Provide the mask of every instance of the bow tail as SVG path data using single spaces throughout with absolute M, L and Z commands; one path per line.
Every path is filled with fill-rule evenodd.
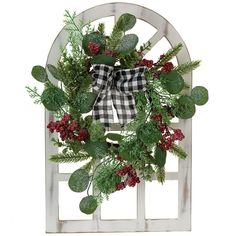
M 134 98 L 132 94 L 123 93 L 114 89 L 112 92 L 111 97 L 112 95 L 112 100 L 115 110 L 116 110 L 119 121 L 122 127 L 123 126 L 128 123 L 136 117 L 137 112 L 135 106 L 135 102 Z
M 113 111 L 112 106 L 111 91 L 106 91 L 108 92 L 104 95 L 99 95 L 93 107 L 93 109 L 92 116 L 94 120 L 98 120 L 104 125 L 107 130 L 109 130 L 110 126 L 113 122 Z

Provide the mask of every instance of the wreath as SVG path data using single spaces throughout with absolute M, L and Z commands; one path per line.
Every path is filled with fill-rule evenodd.
M 157 61 L 145 59 L 144 55 L 151 47 L 150 42 L 144 44 L 137 50 L 138 35 L 126 33 L 135 26 L 136 20 L 135 16 L 128 13 L 121 15 L 109 36 L 105 35 L 105 25 L 101 22 L 96 29 L 89 24 L 84 26 L 83 22 L 75 23 L 76 14 L 65 11 L 65 28 L 69 34 L 68 45 L 62 49 L 61 57 L 56 65 L 49 64 L 44 67 L 37 65 L 32 68 L 32 77 L 38 81 L 44 83 L 44 90 L 40 95 L 37 88 L 27 87 L 29 94 L 37 104 L 41 103 L 49 111 L 53 114 L 54 119 L 47 126 L 48 130 L 52 135 L 52 143 L 59 148 L 60 152 L 51 156 L 50 160 L 57 163 L 83 162 L 82 166 L 71 174 L 68 183 L 71 190 L 75 192 L 82 192 L 87 190 L 87 195 L 80 202 L 79 206 L 81 211 L 86 214 L 92 214 L 100 203 L 112 193 L 137 185 L 141 178 L 145 181 L 152 181 L 154 174 L 160 183 L 164 183 L 165 177 L 165 165 L 168 151 L 182 159 L 186 159 L 187 153 L 176 143 L 186 138 L 181 130 L 171 127 L 172 118 L 191 119 L 195 113 L 196 105 L 204 105 L 208 100 L 208 90 L 200 85 L 192 89 L 184 80 L 182 75 L 190 72 L 199 66 L 200 61 L 193 61 L 174 66 L 171 61 L 183 47 L 180 43 L 160 56 Z M 112 131 L 115 112 L 118 116 L 120 132 Z M 90 189 L 93 185 L 93 195 Z

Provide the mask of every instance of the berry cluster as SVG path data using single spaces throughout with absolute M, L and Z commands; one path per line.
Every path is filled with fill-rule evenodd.
M 116 188 L 117 190 L 121 190 L 125 188 L 126 186 L 133 187 L 138 183 L 140 183 L 140 180 L 135 170 L 132 166 L 133 165 L 128 165 L 126 166 L 125 166 L 120 170 L 116 172 L 117 175 L 121 177 L 127 176 L 125 177 L 127 178 L 123 181 L 117 184 Z
M 139 63 L 140 66 L 147 66 L 148 68 L 152 68 L 154 64 L 153 60 L 142 59 Z
M 79 124 L 74 119 L 73 121 L 71 115 L 65 113 L 62 119 L 59 121 L 53 122 L 52 120 L 47 126 L 47 127 L 52 134 L 54 131 L 59 133 L 62 141 L 67 140 L 79 141 L 83 141 L 89 138 L 89 134 L 87 129 L 83 128 L 80 128 Z
M 158 128 L 162 134 L 161 144 L 160 142 L 159 146 L 164 150 L 168 150 L 172 147 L 174 142 L 178 140 L 180 141 L 184 139 L 185 137 L 181 130 L 179 129 L 174 129 L 170 127 L 165 123 L 162 122 L 162 118 L 161 114 L 155 113 L 155 112 L 151 115 L 151 119 L 157 122 L 158 122 Z
M 160 145 L 159 143 L 160 148 L 164 150 L 168 150 L 172 147 L 174 142 L 178 140 L 180 141 L 184 139 L 185 137 L 181 130 L 179 129 L 173 129 L 165 124 L 161 124 L 160 126 L 159 124 L 159 128 L 162 133 L 162 139 Z
M 161 69 L 162 72 L 165 73 L 169 73 L 174 67 L 173 63 L 171 62 L 166 62 Z
M 97 55 L 100 51 L 100 45 L 96 43 L 92 42 L 89 42 L 88 47 L 92 55 Z

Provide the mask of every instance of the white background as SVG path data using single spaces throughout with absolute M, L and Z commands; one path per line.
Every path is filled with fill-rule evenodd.
M 1 191 L 0 196 L 0 234 L 6 236 L 29 235 L 40 236 L 45 235 L 44 168 L 44 111 L 42 107 L 34 105 L 25 92 L 24 85 L 37 85 L 31 78 L 30 72 L 33 65 L 38 64 L 44 65 L 50 46 L 63 25 L 62 18 L 65 9 L 80 12 L 98 4 L 112 2 L 104 0 L 82 1 L 69 0 L 48 1 L 44 0 L 38 1 L 23 0 L 19 1 L 8 0 L 0 2 L 0 23 L 1 27 L 0 46 L 0 101 L 1 105 L 0 124 L 0 137 L 1 141 L 0 158 Z M 228 236 L 235 235 L 236 204 L 235 183 L 236 179 L 235 130 L 235 88 L 236 84 L 235 71 L 235 44 L 236 40 L 235 27 L 236 18 L 234 0 L 214 1 L 200 0 L 196 1 L 182 0 L 175 1 L 165 0 L 137 0 L 132 2 L 143 5 L 156 11 L 169 20 L 181 35 L 188 46 L 192 59 L 202 59 L 202 66 L 194 74 L 194 85 L 203 85 L 209 88 L 210 100 L 206 106 L 200 107 L 193 120 L 193 183 L 192 232 L 174 232 L 170 235 L 206 235 L 223 234 Z M 162 236 L 167 233 L 157 233 Z

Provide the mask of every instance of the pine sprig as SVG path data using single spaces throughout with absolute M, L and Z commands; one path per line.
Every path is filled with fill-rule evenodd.
M 160 58 L 158 62 L 157 61 L 157 66 L 160 66 L 171 60 L 171 59 L 175 57 L 182 48 L 184 46 L 180 43 L 178 44 L 177 45 L 170 49 L 164 54 L 163 58 Z
M 201 61 L 197 60 L 198 61 L 193 61 L 182 64 L 174 68 L 174 70 L 176 70 L 179 74 L 183 75 L 188 73 L 194 70 L 198 67 L 200 66 Z
M 174 145 L 170 148 L 172 149 L 167 150 L 170 152 L 174 155 L 182 159 L 186 159 L 187 158 L 187 154 L 183 149 L 182 147 L 176 144 L 172 144 Z
M 162 185 L 165 181 L 165 167 L 158 167 L 156 175 L 157 177 L 158 182 L 162 183 Z
M 80 152 L 78 153 L 64 153 L 66 154 L 62 153 L 56 154 L 51 156 L 50 161 L 58 163 L 68 163 L 77 162 L 81 161 L 86 160 L 91 157 L 86 153 L 84 152 Z
M 38 92 L 37 88 L 36 87 L 32 88 L 31 88 L 28 86 L 25 87 L 29 95 L 33 100 L 34 98 L 34 103 L 37 104 L 41 104 L 41 96 Z
M 124 33 L 121 29 L 121 25 L 119 25 L 124 23 L 120 21 L 117 21 L 113 28 L 112 32 L 109 39 L 108 40 L 108 47 L 111 49 L 115 49 L 115 48 L 121 39 L 123 37 Z
M 96 160 L 95 159 L 91 159 L 91 160 L 82 166 L 81 169 L 83 169 L 87 171 L 88 172 L 90 172 L 93 167 L 95 166 L 96 162 Z
M 81 27 L 78 26 L 75 21 L 76 16 L 76 12 L 73 12 L 72 14 L 67 10 L 65 10 L 64 18 L 64 22 L 66 26 L 66 28 L 65 29 L 69 31 L 76 31 L 78 32 L 80 36 L 82 36 Z

